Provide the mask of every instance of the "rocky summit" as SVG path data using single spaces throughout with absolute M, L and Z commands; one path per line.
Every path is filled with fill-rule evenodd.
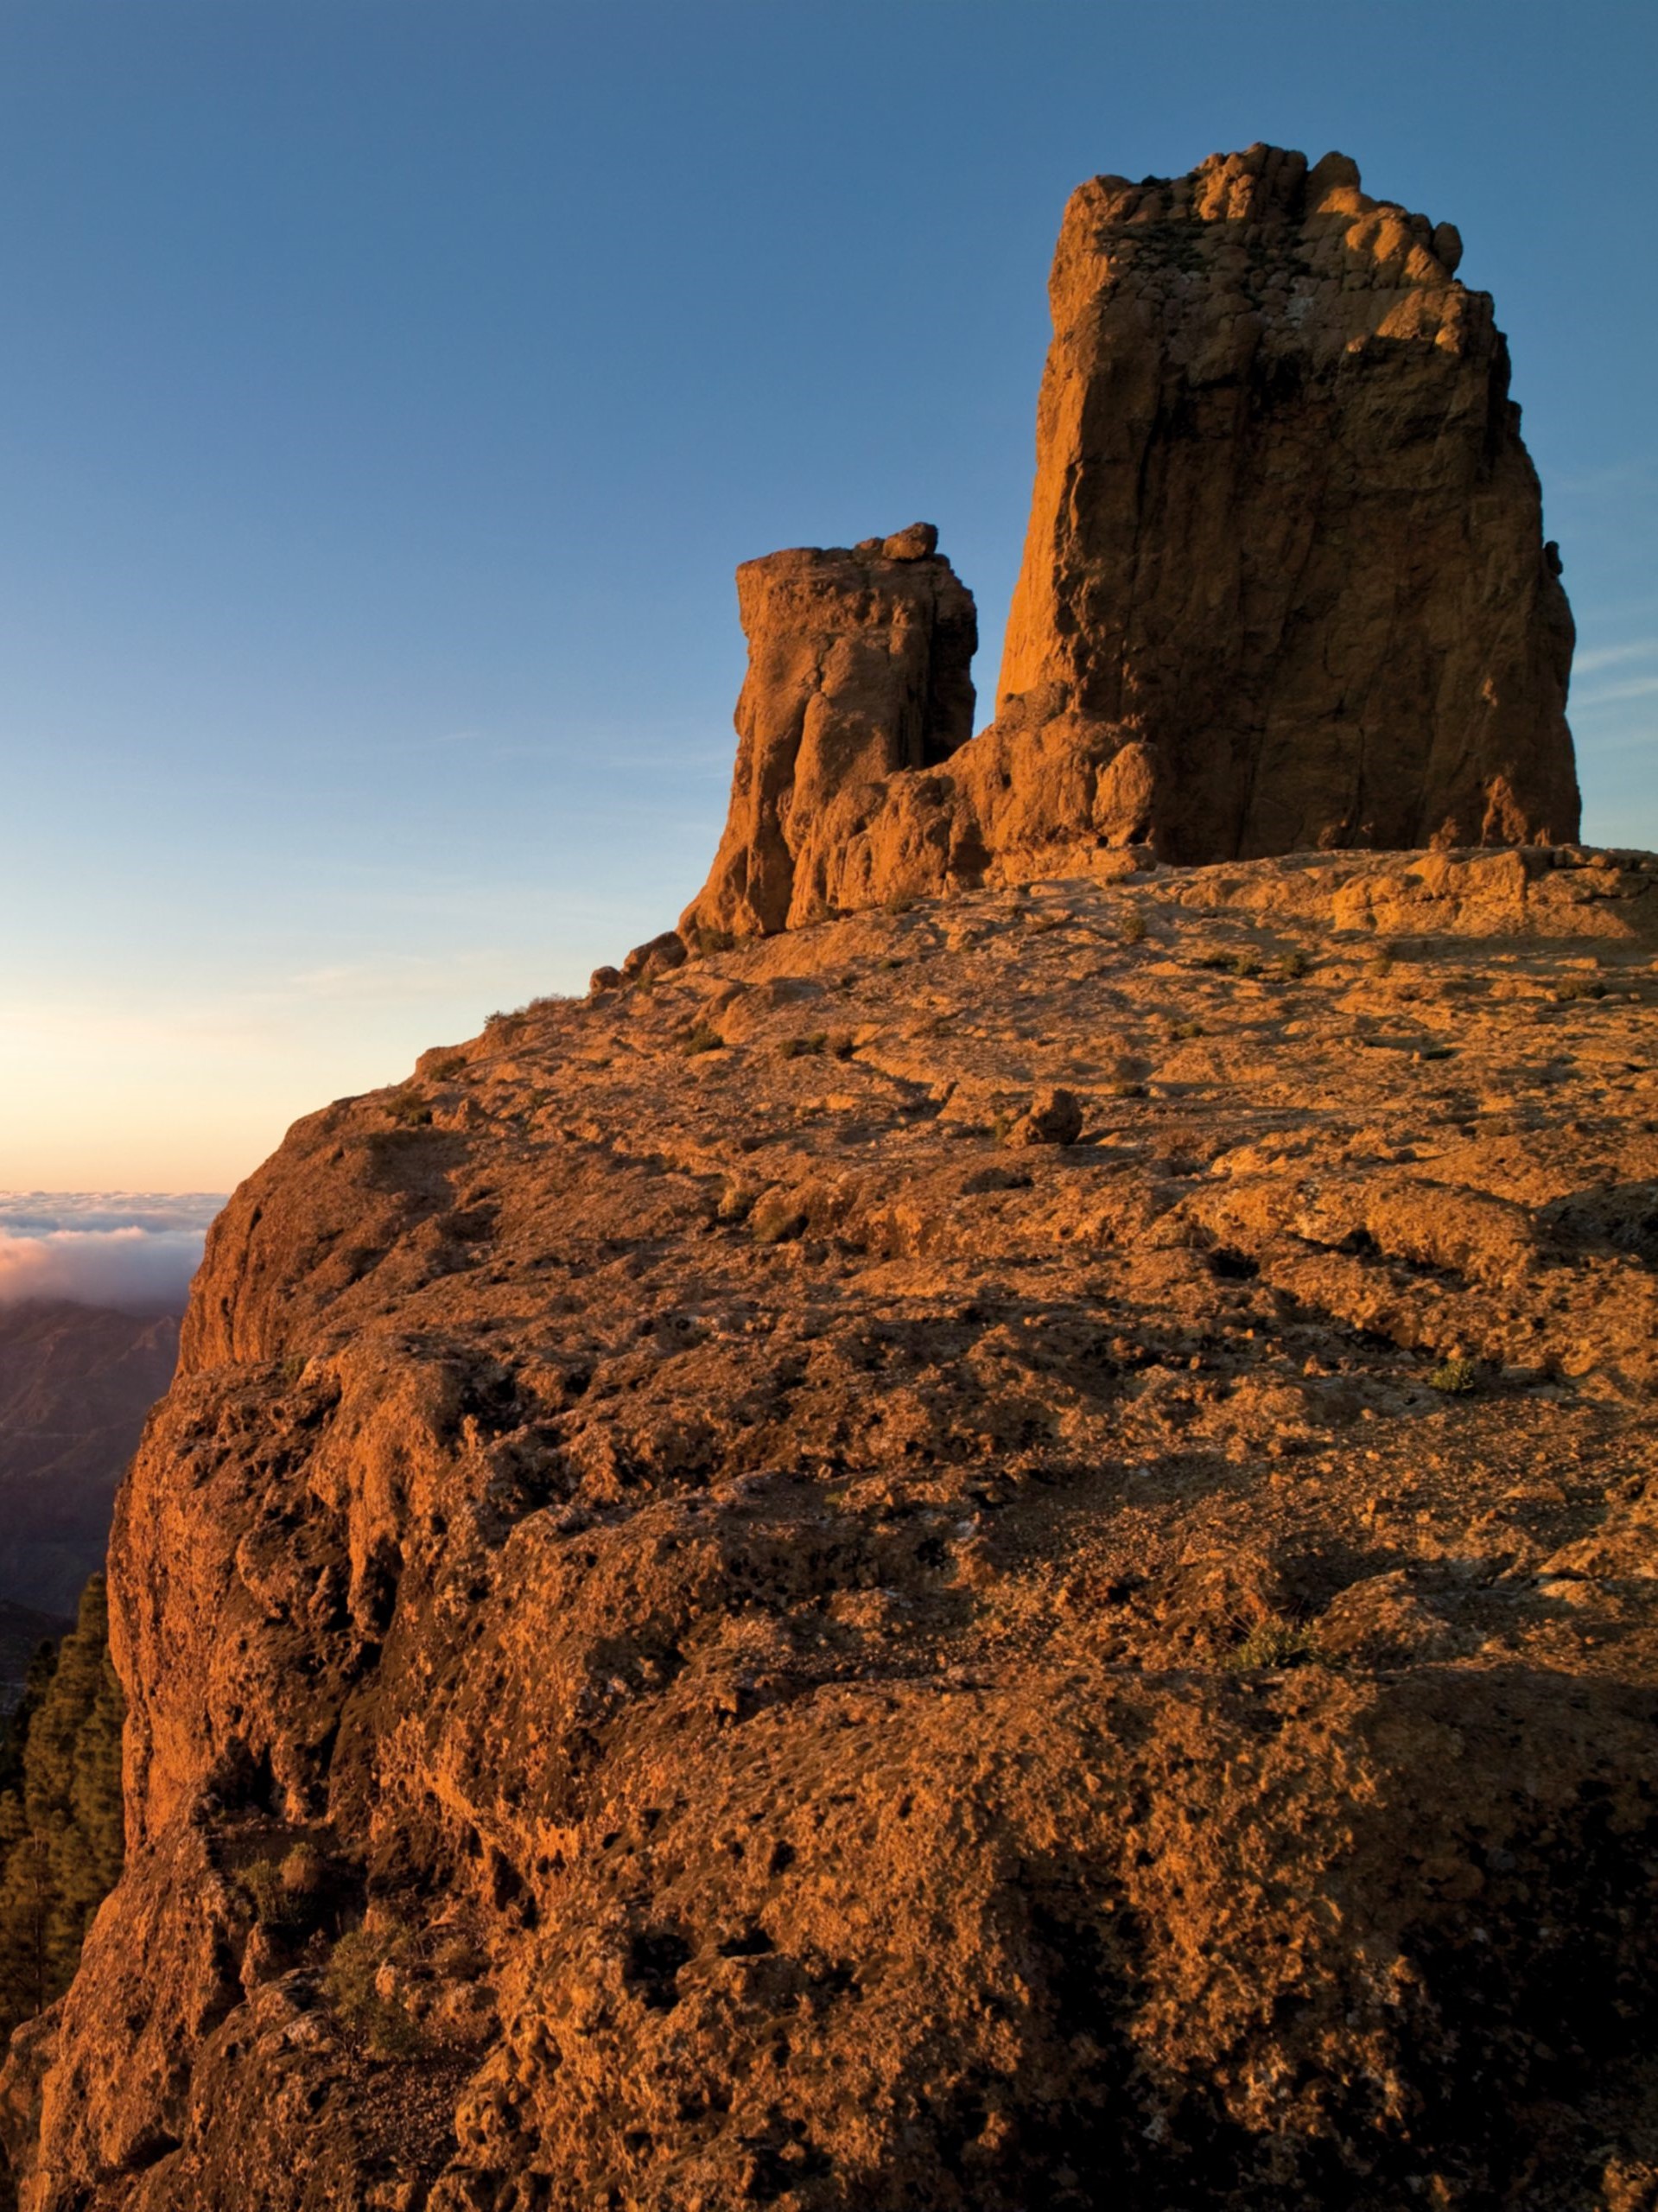
M 972 607 L 944 563 L 899 582 L 887 558 L 900 541 L 747 563 L 738 581 L 751 651 L 731 814 L 715 868 L 681 931 L 751 933 L 906 896 L 1010 881 L 1141 842 L 1174 863 L 1211 863 L 1310 849 L 1551 844 L 1576 837 L 1580 810 L 1566 702 L 1574 632 L 1490 298 L 1458 282 L 1457 230 L 1362 192 L 1355 163 L 1256 146 L 1172 179 L 1094 178 L 1067 207 L 1050 283 L 1055 334 L 1040 391 L 1032 516 L 1003 653 L 995 721 L 966 745 Z M 917 525 L 908 543 L 931 556 L 935 534 Z
M 1251 149 L 1169 182 L 1084 187 L 1062 236 L 1035 512 L 996 721 L 971 736 L 973 605 L 927 528 L 748 563 L 739 580 L 751 657 L 730 823 L 704 893 L 580 1000 L 543 1000 L 301 1123 L 219 1217 L 191 1297 L 178 1374 L 122 1490 L 111 1558 L 111 1648 L 126 1693 L 126 1860 L 66 1997 L 17 2030 L 0 2086 L 0 2125 L 29 2212 L 1648 2212 L 1658 2201 L 1658 859 L 1580 847 L 1562 704 L 1570 633 L 1485 302 L 1456 284 L 1454 235 L 1362 195 L 1350 164 Z
M 1259 145 L 1174 180 L 1095 178 L 1068 205 L 1050 285 L 1055 332 L 1039 407 L 1037 476 L 1024 561 L 1003 652 L 1001 696 L 1045 696 L 1140 731 L 1157 758 L 1156 844 L 1163 858 L 1198 863 L 1317 848 L 1547 842 L 1577 836 L 1579 801 L 1564 711 L 1573 635 L 1554 548 L 1543 541 L 1539 488 L 1509 396 L 1509 361 L 1490 296 L 1458 282 L 1458 231 L 1362 192 L 1357 166 L 1340 154 L 1319 161 Z

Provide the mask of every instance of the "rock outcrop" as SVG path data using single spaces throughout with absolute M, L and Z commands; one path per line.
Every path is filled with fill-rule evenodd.
M 1331 855 L 988 892 L 761 939 L 580 1003 L 547 1002 L 298 1125 L 213 1228 L 170 1392 L 123 1493 L 111 1559 L 114 1649 L 128 1695 L 128 1862 L 63 2003 L 18 2033 L 0 2095 L 26 2212 L 1264 2212 L 1351 2202 L 1384 2212 L 1636 2212 L 1658 2191 L 1651 2031 L 1658 1996 L 1650 1872 L 1658 1850 L 1658 871 L 1640 855 Z
M 1055 328 L 1039 409 L 1037 475 L 1024 563 L 1009 619 L 995 722 L 966 744 L 972 607 L 921 529 L 849 553 L 797 551 L 746 564 L 738 584 L 751 650 L 730 817 L 712 876 L 680 925 L 688 939 L 768 932 L 884 901 L 1089 868 L 1096 855 L 1141 844 L 1183 865 L 1334 848 L 1443 848 L 1561 843 L 1577 836 L 1579 805 L 1565 704 L 1574 635 L 1489 297 L 1456 280 L 1457 232 L 1362 193 L 1354 163 L 1256 146 L 1174 180 L 1096 178 L 1071 198 L 1050 284 Z
M 1458 232 L 1362 192 L 1355 163 L 1331 153 L 1310 170 L 1303 156 L 1259 145 L 1172 180 L 1093 179 L 1068 204 L 1050 285 L 1055 334 L 1039 398 L 1036 482 L 1023 567 L 1010 615 L 1000 685 L 1002 701 L 1051 687 L 1076 709 L 1140 729 L 1159 762 L 1155 839 L 1164 858 L 1193 863 L 1316 848 L 1545 843 L 1577 836 L 1579 804 L 1565 705 L 1573 631 L 1509 387 L 1509 357 L 1488 296 L 1457 281 Z
M 978 637 L 973 599 L 937 551 L 937 531 L 923 524 L 850 549 L 795 549 L 742 564 L 737 576 L 740 617 L 749 645 L 749 666 L 735 716 L 740 741 L 728 820 L 708 883 L 681 922 L 682 937 L 772 933 L 841 906 L 867 903 L 867 890 L 849 849 L 891 803 L 891 779 L 937 766 L 971 736 L 974 695 L 969 671 Z
M 970 595 L 936 550 L 936 532 L 919 524 L 893 539 L 868 541 L 854 550 L 798 549 L 745 564 L 738 572 L 740 605 L 750 643 L 750 665 L 736 716 L 740 743 L 727 826 L 708 883 L 682 916 L 675 943 L 653 938 L 601 982 L 665 972 L 688 945 L 709 948 L 889 902 L 1086 868 L 1151 836 L 1153 817 L 1153 756 L 1135 732 L 1067 709 L 1056 686 L 1011 704 L 994 725 L 970 740 L 975 612 Z

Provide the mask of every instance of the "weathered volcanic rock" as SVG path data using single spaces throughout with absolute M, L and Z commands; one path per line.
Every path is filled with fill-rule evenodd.
M 848 551 L 791 550 L 745 565 L 738 586 L 751 651 L 731 810 L 712 875 L 680 923 L 689 942 L 771 932 L 879 903 L 1082 870 L 1141 843 L 1172 862 L 1212 862 L 1305 849 L 1549 844 L 1576 836 L 1579 809 L 1565 702 L 1574 632 L 1509 388 L 1508 354 L 1488 297 L 1456 281 L 1457 233 L 1361 193 L 1353 163 L 1255 147 L 1173 181 L 1096 179 L 1072 195 L 1051 282 L 1056 334 L 1041 391 L 1032 514 L 1004 654 L 997 720 L 969 742 L 973 607 L 922 527 Z
M 1153 756 L 1136 732 L 1068 709 L 1057 685 L 1012 703 L 994 724 L 969 741 L 974 693 L 967 673 L 975 636 L 973 600 L 940 556 L 930 526 L 846 550 L 798 549 L 745 564 L 737 575 L 751 663 L 737 712 L 740 746 L 727 827 L 708 880 L 671 934 L 636 949 L 616 979 L 664 971 L 684 946 L 768 933 L 884 903 L 1087 868 L 1150 836 L 1153 816 Z
M 546 1002 L 423 1061 L 411 1082 L 306 1119 L 220 1216 L 191 1300 L 180 1374 L 124 1489 L 111 1558 L 112 1645 L 129 1695 L 127 1866 L 64 2003 L 19 2032 L 0 2094 L 27 2212 L 938 2212 L 1636 2211 L 1654 2201 L 1658 1827 L 1658 870 L 1637 855 L 1308 855 L 972 894 L 765 938 L 581 1002 Z M 994 1132 L 1033 1105 L 1049 1141 L 1008 1148 Z
M 1542 843 L 1575 837 L 1579 811 L 1565 704 L 1573 632 L 1554 553 L 1542 540 L 1540 492 L 1509 396 L 1509 359 L 1488 296 L 1457 282 L 1458 232 L 1362 192 L 1354 162 L 1255 146 L 1172 180 L 1096 177 L 1071 196 L 1050 280 L 1054 334 L 1039 405 L 1037 476 L 1022 571 L 1010 614 L 1000 685 L 1001 702 L 1045 689 L 1085 715 L 1138 728 L 1159 762 L 1154 839 L 1163 858 L 1196 863 L 1316 848 Z
M 736 715 L 740 741 L 728 822 L 708 881 L 680 924 L 683 936 L 770 933 L 815 917 L 837 904 L 860 904 L 847 887 L 846 848 L 886 804 L 894 772 L 924 769 L 943 760 L 970 735 L 975 694 L 969 672 L 977 639 L 973 598 L 936 551 L 937 531 L 920 524 L 851 549 L 796 549 L 745 563 L 738 571 L 739 606 L 751 658 Z

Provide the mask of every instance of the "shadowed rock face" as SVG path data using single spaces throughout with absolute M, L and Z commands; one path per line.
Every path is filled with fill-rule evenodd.
M 1489 296 L 1457 283 L 1458 232 L 1361 192 L 1356 166 L 1257 145 L 1171 181 L 1098 177 L 1077 189 L 1066 209 L 1050 284 L 1054 330 L 1039 409 L 1037 473 L 1023 568 L 1010 614 L 1000 687 L 1001 702 L 1045 687 L 1089 716 L 1136 724 L 1158 754 L 1157 848 L 1164 859 L 1199 863 L 1316 848 L 1544 843 L 1576 836 L 1579 805 L 1564 709 L 1574 633 L 1553 551 L 1542 542 L 1540 490 L 1508 396 L 1509 362 Z

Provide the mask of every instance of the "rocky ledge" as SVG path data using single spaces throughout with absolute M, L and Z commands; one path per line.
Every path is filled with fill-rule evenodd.
M 851 2212 L 1427 2205 L 1634 2212 L 1658 2190 L 1653 1915 L 1658 1592 L 1653 1576 L 1658 1161 L 1658 875 L 1642 856 L 1566 852 L 1312 858 L 1040 882 L 802 928 L 581 1002 L 543 1001 L 422 1062 L 412 1080 L 303 1121 L 217 1224 L 186 1328 L 182 1370 L 124 1490 L 113 1554 L 114 1644 L 129 1694 L 129 1861 L 67 2000 L 19 2036 L 4 2080 L 5 2127 L 30 2212 Z

